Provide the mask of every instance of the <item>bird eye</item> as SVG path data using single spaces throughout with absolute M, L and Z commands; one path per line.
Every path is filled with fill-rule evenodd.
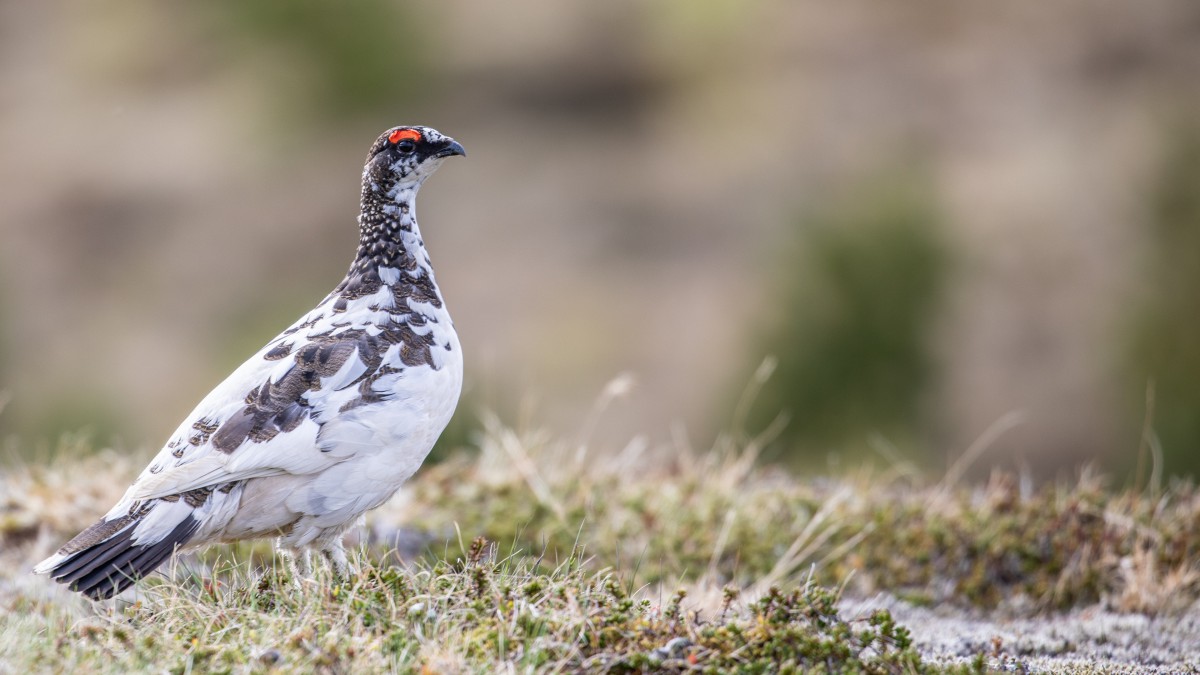
M 407 139 L 397 142 L 395 146 L 401 153 L 412 153 L 416 148 L 416 144 L 413 140 Z

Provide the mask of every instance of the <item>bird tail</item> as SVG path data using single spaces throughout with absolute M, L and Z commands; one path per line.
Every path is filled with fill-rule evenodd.
M 121 592 L 159 566 L 179 547 L 184 546 L 195 533 L 200 523 L 194 516 L 194 510 L 176 498 L 175 501 L 157 500 L 133 504 L 125 514 L 110 514 L 69 541 L 54 554 L 34 567 L 34 573 L 45 574 L 94 600 L 107 599 Z

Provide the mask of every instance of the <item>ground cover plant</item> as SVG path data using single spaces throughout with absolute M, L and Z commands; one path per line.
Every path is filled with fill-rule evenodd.
M 971 616 L 1043 617 L 1053 626 L 1068 612 L 1100 610 L 1144 616 L 1151 634 L 1164 622 L 1187 626 L 1200 586 L 1195 550 L 1200 519 L 1200 495 L 1190 483 L 1116 491 L 1088 471 L 1069 482 L 1034 487 L 1017 475 L 998 473 L 972 487 L 947 478 L 932 483 L 900 469 L 831 479 L 805 479 L 757 464 L 753 442 L 697 453 L 682 443 L 665 453 L 635 443 L 610 454 L 509 428 L 491 420 L 476 452 L 426 468 L 398 498 L 373 516 L 357 542 L 359 573 L 342 582 L 323 576 L 297 583 L 274 564 L 268 543 L 218 547 L 180 558 L 169 573 L 146 580 L 124 599 L 95 606 L 28 572 L 30 565 L 112 503 L 139 468 L 141 457 L 69 446 L 39 461 L 9 462 L 0 487 L 0 671 L 53 670 L 215 672 L 315 671 L 487 672 L 502 669 L 571 672 L 777 672 L 969 672 L 1037 667 L 1034 655 L 990 634 L 932 654 L 892 609 L 924 607 Z M 1185 645 L 1156 657 L 1167 673 L 1186 667 L 1190 654 Z M 1065 639 L 1058 654 L 1079 651 Z M 1092 673 L 1086 659 L 1071 668 Z

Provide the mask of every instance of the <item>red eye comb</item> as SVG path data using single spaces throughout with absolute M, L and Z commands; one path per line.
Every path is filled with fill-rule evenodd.
M 388 138 L 389 142 L 395 144 L 403 140 L 421 141 L 421 133 L 412 129 L 398 129 L 390 134 Z

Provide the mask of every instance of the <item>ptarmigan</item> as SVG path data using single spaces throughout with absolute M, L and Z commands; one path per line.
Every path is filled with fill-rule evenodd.
M 199 403 L 115 507 L 34 569 L 94 599 L 110 598 L 163 563 L 176 549 L 251 538 L 278 537 L 278 549 L 292 557 L 299 574 L 309 573 L 309 550 L 320 551 L 339 575 L 348 570 L 341 537 L 366 511 L 382 505 L 418 469 L 454 412 L 462 385 L 461 347 L 434 277 L 415 217 L 415 198 L 420 186 L 448 156 L 466 154 L 459 143 L 429 127 L 389 128 L 372 145 L 363 170 L 358 250 L 345 279 L 314 309 L 268 343 Z

